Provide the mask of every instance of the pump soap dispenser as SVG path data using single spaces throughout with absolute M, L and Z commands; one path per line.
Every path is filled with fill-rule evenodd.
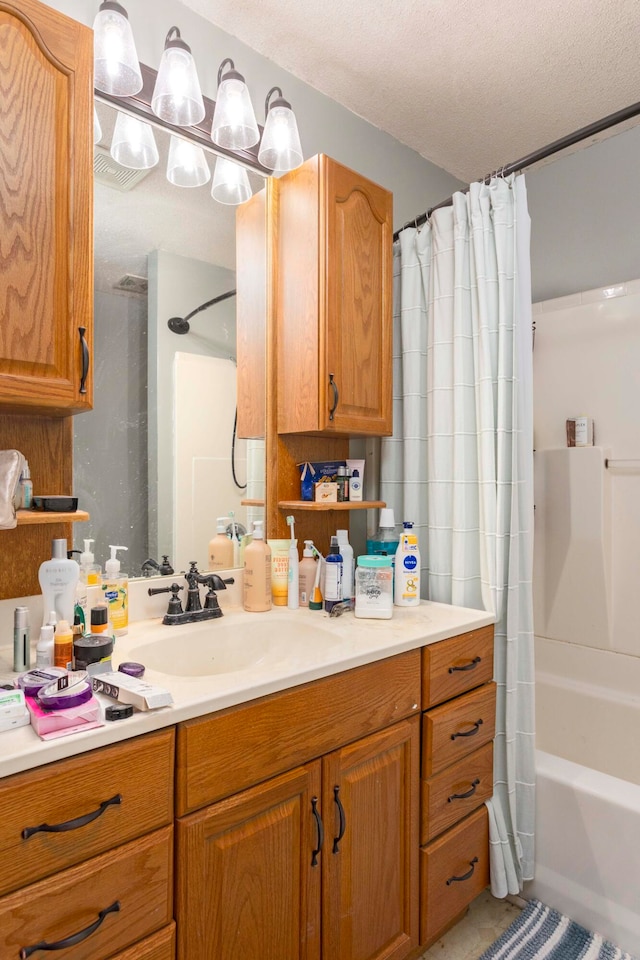
M 234 565 L 234 543 L 227 533 L 227 517 L 218 517 L 217 522 L 216 535 L 210 540 L 208 553 L 209 557 L 208 570 L 213 571 L 231 569 Z
M 120 572 L 120 561 L 116 556 L 116 550 L 128 550 L 126 546 L 110 545 L 111 557 L 105 564 L 105 576 L 102 586 L 105 600 L 108 606 L 110 623 L 115 636 L 121 636 L 127 634 L 128 622 L 128 578 L 126 574 Z

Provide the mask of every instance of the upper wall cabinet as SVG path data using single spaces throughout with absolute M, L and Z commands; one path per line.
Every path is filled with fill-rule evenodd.
M 92 407 L 91 345 L 93 321 L 92 122 L 93 97 L 92 30 L 33 0 L 0 0 L 0 313 L 0 406 L 4 412 L 41 413 L 63 416 Z
M 277 226 L 274 244 L 276 286 L 275 309 L 277 320 L 277 429 L 279 433 L 319 433 L 339 436 L 386 435 L 392 433 L 392 193 L 321 154 L 277 180 Z

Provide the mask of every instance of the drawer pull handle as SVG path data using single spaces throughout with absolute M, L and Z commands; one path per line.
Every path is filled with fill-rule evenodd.
M 122 801 L 122 795 L 118 794 L 113 797 L 101 803 L 98 809 L 89 813 L 68 821 L 58 824 L 50 825 L 45 823 L 35 827 L 28 827 L 23 829 L 21 835 L 23 840 L 27 840 L 33 835 L 39 832 L 58 833 L 65 832 L 77 829 L 87 825 L 100 817 L 110 805 L 119 805 Z
M 116 913 L 120 911 L 120 903 L 117 901 L 99 913 L 97 919 L 87 927 L 80 931 L 60 941 L 49 943 L 45 941 L 26 947 L 21 948 L 20 953 L 21 960 L 26 960 L 34 953 L 39 950 L 46 951 L 53 951 L 67 949 L 72 947 L 84 941 L 99 929 L 107 915 L 111 913 Z
M 318 810 L 317 809 L 318 797 L 313 797 L 311 801 L 313 817 L 315 817 L 317 830 L 317 847 L 313 851 L 311 865 L 312 867 L 318 865 L 318 855 L 320 854 L 324 841 L 324 829 L 322 820 Z
M 85 338 L 86 328 L 87 327 L 81 326 L 78 329 L 79 333 L 82 357 L 82 365 L 81 378 L 79 390 L 80 394 L 87 394 L 86 382 L 89 371 L 89 349 Z
M 329 420 L 333 421 L 335 412 L 337 408 L 339 400 L 339 394 L 337 386 L 334 379 L 334 374 L 329 374 L 329 385 L 333 392 L 333 404 L 330 408 L 329 413 Z
M 344 809 L 339 796 L 340 786 L 334 786 L 334 801 L 338 807 L 339 819 L 339 829 L 338 836 L 334 838 L 332 852 L 335 854 L 339 852 L 339 844 L 344 835 L 346 827 L 346 818 Z
M 478 656 L 466 664 L 462 666 L 455 666 L 449 667 L 448 672 L 449 674 L 453 674 L 455 672 L 459 672 L 473 670 L 481 662 L 482 658 Z
M 480 719 L 474 723 L 472 729 L 468 731 L 464 732 L 457 732 L 451 735 L 451 740 L 461 737 L 469 737 L 475 735 L 478 731 L 480 727 L 483 723 L 483 719 Z
M 463 793 L 450 795 L 447 799 L 448 804 L 454 800 L 466 799 L 472 797 L 475 793 L 480 782 L 481 781 L 477 778 L 472 781 L 471 788 L 467 791 Z
M 478 861 L 478 857 L 476 855 L 470 862 L 470 870 L 466 873 L 460 876 L 452 876 L 446 881 L 446 885 L 448 886 L 455 882 L 462 882 L 467 880 L 471 878 L 475 871 L 475 866 Z

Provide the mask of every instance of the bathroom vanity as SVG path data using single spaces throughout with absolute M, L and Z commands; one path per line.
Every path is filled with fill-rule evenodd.
M 417 611 L 399 611 L 392 621 L 363 623 L 350 618 L 310 620 L 309 611 L 260 617 L 237 613 L 213 624 L 182 628 L 175 638 L 176 675 L 149 670 L 149 679 L 172 688 L 175 705 L 80 735 L 43 744 L 29 728 L 3 735 L 9 749 L 0 766 L 0 850 L 8 867 L 0 884 L 0 954 L 10 956 L 37 943 L 76 939 L 60 956 L 81 960 L 256 957 L 274 959 L 414 958 L 455 921 L 488 882 L 487 814 L 483 802 L 492 792 L 491 751 L 495 712 L 491 615 L 427 602 Z M 173 642 L 170 628 L 144 622 L 120 642 L 123 657 L 146 654 L 149 663 Z M 220 673 L 198 676 L 200 651 L 215 645 L 218 625 L 244 654 L 220 649 Z M 262 663 L 250 638 L 267 624 L 274 641 L 265 643 Z M 65 825 L 64 832 L 24 831 L 43 824 Z M 277 633 L 293 638 L 288 657 L 278 644 Z

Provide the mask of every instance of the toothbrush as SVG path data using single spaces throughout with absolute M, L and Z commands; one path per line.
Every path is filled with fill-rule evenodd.
M 286 518 L 287 523 L 290 528 L 291 534 L 289 552 L 288 581 L 287 603 L 288 609 L 299 609 L 299 560 L 297 546 L 297 541 L 294 534 L 294 517 L 291 515 Z

